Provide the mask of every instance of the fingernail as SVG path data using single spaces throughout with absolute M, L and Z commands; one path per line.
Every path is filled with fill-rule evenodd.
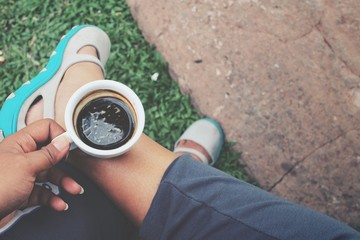
M 52 144 L 54 145 L 57 150 L 61 151 L 68 147 L 69 145 L 69 141 L 67 137 L 65 136 L 61 136 L 61 135 L 52 140 Z
M 80 195 L 84 193 L 85 191 L 83 187 L 81 187 L 81 190 L 79 194 L 80 194 Z
M 66 203 L 64 204 L 66 205 L 63 211 L 67 211 L 69 209 L 69 205 Z

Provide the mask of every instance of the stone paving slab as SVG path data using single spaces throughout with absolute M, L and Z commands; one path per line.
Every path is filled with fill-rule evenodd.
M 169 70 L 174 79 L 178 81 L 183 92 L 190 95 L 193 103 L 201 113 L 219 121 L 225 129 L 227 139 L 238 142 L 236 150 L 243 152 L 242 162 L 246 163 L 248 172 L 266 189 L 286 198 L 311 207 L 353 225 L 360 225 L 360 128 L 358 123 L 360 119 L 360 25 L 360 0 L 314 0 L 302 1 L 280 0 L 213 0 L 151 1 L 127 0 L 133 14 L 148 41 L 154 44 L 169 64 Z

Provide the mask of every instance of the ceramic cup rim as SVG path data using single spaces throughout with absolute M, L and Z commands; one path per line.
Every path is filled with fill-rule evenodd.
M 144 128 L 145 122 L 145 115 L 143 106 L 139 98 L 134 91 L 124 84 L 113 80 L 109 80 L 97 80 L 84 85 L 77 90 L 70 98 L 66 106 L 65 113 L 65 124 L 68 137 L 73 141 L 76 146 L 83 151 L 88 154 L 100 158 L 109 158 L 113 157 L 118 156 L 126 152 L 138 141 L 142 134 Z M 73 117 L 75 110 L 78 104 L 83 98 L 87 96 L 91 93 L 96 91 L 100 91 L 102 90 L 107 91 L 111 91 L 119 94 L 126 98 L 132 106 L 136 114 L 136 127 L 132 137 L 123 145 L 117 148 L 113 149 L 105 150 L 97 149 L 86 144 L 80 139 L 76 132 L 74 124 Z

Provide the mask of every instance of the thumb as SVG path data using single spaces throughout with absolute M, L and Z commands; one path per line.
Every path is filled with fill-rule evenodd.
M 69 150 L 70 145 L 69 144 L 69 139 L 65 136 L 60 136 L 56 138 L 51 142 L 51 143 L 44 147 L 43 147 L 39 150 L 33 152 L 27 153 L 27 157 L 31 163 L 33 172 L 37 173 L 39 172 L 50 168 L 56 164 L 62 159 L 65 157 Z

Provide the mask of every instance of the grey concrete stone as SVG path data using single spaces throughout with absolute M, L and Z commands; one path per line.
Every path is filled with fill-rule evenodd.
M 235 148 L 243 153 L 242 161 L 247 164 L 249 173 L 255 177 L 262 187 L 279 195 L 316 209 L 351 224 L 360 224 L 360 208 L 357 199 L 360 199 L 359 163 L 360 153 L 359 128 L 360 110 L 360 1 L 330 0 L 289 1 L 285 0 L 240 0 L 168 1 L 164 0 L 150 1 L 128 0 L 134 16 L 148 41 L 154 44 L 168 62 L 171 75 L 180 85 L 183 92 L 190 95 L 194 104 L 203 114 L 219 121 L 225 129 L 227 139 L 239 142 Z

